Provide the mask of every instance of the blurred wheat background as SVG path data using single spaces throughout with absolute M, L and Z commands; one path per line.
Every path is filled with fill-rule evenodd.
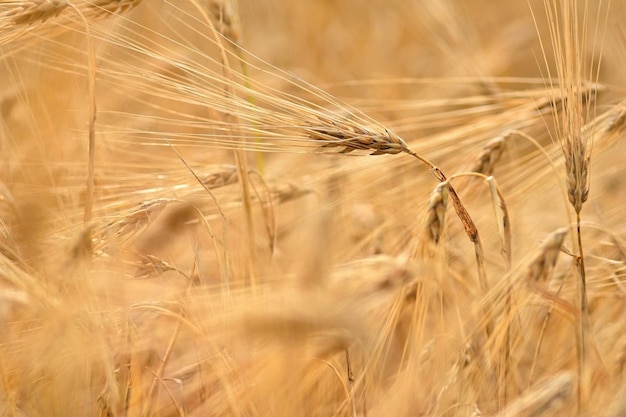
M 626 172 L 625 124 L 626 2 L 567 1 L 498 2 L 479 0 L 238 0 L 0 0 L 0 414 L 6 416 L 626 416 Z

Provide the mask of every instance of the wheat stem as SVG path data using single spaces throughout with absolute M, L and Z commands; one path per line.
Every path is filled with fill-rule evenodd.
M 245 137 L 236 133 L 233 136 L 242 138 L 241 143 L 234 148 L 234 153 L 238 174 L 240 181 L 245 220 L 246 224 L 247 246 L 247 259 L 249 283 L 253 291 L 256 292 L 256 271 L 257 259 L 255 239 L 255 229 L 252 209 L 249 173 L 245 151 Z M 214 37 L 214 41 L 220 51 L 221 67 L 224 73 L 224 91 L 226 96 L 234 96 L 233 86 L 237 84 L 233 80 L 232 70 L 228 62 L 227 53 L 217 29 L 195 0 L 191 0 L 193 4 L 201 10 Z M 239 121 L 238 113 L 229 109 L 229 115 L 234 119 L 230 125 L 233 130 L 238 131 Z
M 577 348 L 578 370 L 579 382 L 577 387 L 577 391 L 579 402 L 580 412 L 584 412 L 585 406 L 582 379 L 584 375 L 584 370 L 586 358 L 586 333 L 589 328 L 588 305 L 587 292 L 586 273 L 583 248 L 581 229 L 581 220 L 580 211 L 576 211 L 576 230 L 578 246 L 578 254 L 576 257 L 576 262 L 579 279 L 579 291 L 580 321 L 577 333 Z
M 153 380 L 148 391 L 143 408 L 142 417 L 149 417 L 151 413 L 152 404 L 158 392 L 158 388 L 159 384 L 162 379 L 166 367 L 169 362 L 173 352 L 173 350 L 177 341 L 182 328 L 183 322 L 182 320 L 178 320 L 165 352 L 156 371 L 153 376 Z
M 88 71 L 87 77 L 88 81 L 89 113 L 88 118 L 88 171 L 84 213 L 84 227 L 87 228 L 93 217 L 94 192 L 95 186 L 95 154 L 96 150 L 95 129 L 95 125 L 97 114 L 95 87 L 96 73 L 96 62 L 94 46 L 88 21 L 82 12 L 73 4 L 69 2 L 69 6 L 73 9 L 82 21 L 85 29 L 87 47 Z M 91 230 L 87 239 L 91 244 Z

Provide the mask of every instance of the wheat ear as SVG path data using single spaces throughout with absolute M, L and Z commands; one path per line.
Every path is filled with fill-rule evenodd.
M 502 135 L 492 139 L 487 142 L 469 171 L 480 173 L 488 176 L 492 175 L 495 165 L 499 160 L 504 150 L 508 138 L 514 134 L 511 130 Z
M 568 228 L 560 228 L 550 234 L 541 245 L 539 252 L 529 266 L 527 272 L 527 284 L 534 290 L 546 295 L 546 291 L 537 283 L 547 281 L 558 259 L 559 254 L 562 249 L 563 242 L 568 233 Z M 535 368 L 541 345 L 543 340 L 543 336 L 552 312 L 551 307 L 544 319 L 539 339 L 534 354 L 534 359 L 529 374 L 529 384 L 532 384 Z
M 33 1 L 26 1 L 22 2 L 22 5 L 8 11 L 1 16 L 1 18 L 9 18 L 11 22 L 16 25 L 27 25 L 29 26 L 39 22 L 43 23 L 50 18 L 58 16 L 69 4 L 67 0 L 38 0 Z
M 568 228 L 560 228 L 550 234 L 544 241 L 538 254 L 529 266 L 528 268 L 527 277 L 530 282 L 546 281 L 552 269 L 555 265 L 564 240 L 568 233 Z
M 443 236 L 443 234 L 445 223 L 445 214 L 448 197 L 448 191 L 445 183 L 439 183 L 431 194 L 428 205 L 426 226 L 427 238 L 435 244 L 438 244 Z
M 347 118 L 327 118 L 322 116 L 318 116 L 319 122 L 304 128 L 310 138 L 324 143 L 320 146 L 327 148 L 338 147 L 344 148 L 339 153 L 346 153 L 358 150 L 363 151 L 370 151 L 372 155 L 397 154 L 402 152 L 411 153 L 406 144 L 399 136 L 387 129 L 359 124 Z
M 88 6 L 92 9 L 98 14 L 106 13 L 107 14 L 121 14 L 129 11 L 138 5 L 142 0 L 94 0 L 88 2 Z

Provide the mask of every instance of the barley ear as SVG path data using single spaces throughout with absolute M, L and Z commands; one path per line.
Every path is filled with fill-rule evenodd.
M 488 176 L 492 174 L 495 166 L 499 160 L 505 148 L 505 145 L 508 138 L 513 135 L 513 132 L 506 132 L 506 133 L 490 140 L 486 143 L 481 152 L 470 169 L 469 171 L 483 174 Z
M 143 0 L 97 0 L 88 2 L 89 6 L 95 10 L 99 14 L 121 14 L 129 11 L 138 5 Z
M 16 25 L 31 25 L 39 22 L 43 23 L 50 18 L 58 16 L 69 4 L 67 0 L 43 0 L 41 1 L 24 2 L 24 5 L 8 12 L 5 16 L 11 16 L 12 23 Z
M 549 235 L 543 243 L 539 253 L 529 266 L 527 274 L 529 282 L 533 282 L 546 281 L 552 269 L 555 265 L 564 240 L 568 233 L 568 228 L 560 228 Z
M 428 239 L 436 244 L 438 244 L 443 236 L 443 234 L 445 223 L 445 215 L 448 197 L 448 191 L 446 185 L 440 182 L 431 194 L 428 205 L 427 213 L 426 230 Z
M 589 170 L 590 154 L 588 145 L 580 133 L 573 133 L 571 138 L 566 139 L 563 144 L 564 148 L 565 166 L 567 175 L 566 180 L 568 192 L 568 198 L 577 213 L 581 212 L 583 204 L 587 201 L 589 192 Z
M 304 128 L 310 138 L 320 142 L 321 146 L 325 148 L 339 147 L 343 148 L 339 153 L 347 153 L 358 150 L 363 151 L 370 151 L 370 155 L 397 154 L 403 152 L 410 153 L 406 144 L 399 136 L 387 129 L 371 126 L 364 125 L 358 122 L 342 117 L 329 118 L 319 116 L 317 121 Z
M 512 264 L 511 241 L 511 231 L 510 220 L 506 202 L 494 178 L 490 176 L 487 179 L 492 198 L 494 213 L 497 221 L 497 225 L 502 247 L 501 252 L 505 260 L 508 270 Z

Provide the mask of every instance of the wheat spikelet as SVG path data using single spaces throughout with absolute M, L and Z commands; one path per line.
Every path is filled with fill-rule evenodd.
M 531 282 L 545 281 L 557 261 L 559 253 L 564 240 L 568 233 L 567 228 L 561 228 L 551 233 L 546 239 L 541 246 L 540 252 L 529 266 L 527 274 L 528 280 Z
M 136 270 L 133 277 L 140 279 L 145 279 L 156 276 L 159 276 L 168 271 L 174 271 L 187 278 L 185 274 L 178 268 L 170 263 L 165 261 L 157 256 L 141 253 L 137 253 Z
M 606 134 L 616 134 L 621 133 L 626 126 L 626 101 L 622 101 L 614 106 L 604 115 L 602 123 L 603 129 Z
M 483 174 L 488 176 L 492 175 L 495 164 L 498 162 L 504 150 L 507 139 L 514 133 L 508 131 L 507 133 L 492 139 L 486 143 L 473 165 L 469 170 L 469 171 Z
M 589 192 L 589 174 L 590 148 L 581 133 L 576 133 L 567 136 L 570 139 L 563 141 L 563 149 L 565 160 L 567 190 L 568 192 L 568 198 L 577 213 L 581 212 L 583 204 L 587 201 Z
M 438 244 L 442 237 L 445 224 L 445 214 L 448 197 L 448 190 L 445 183 L 439 183 L 431 194 L 428 205 L 426 226 L 427 236 L 430 240 L 436 244 Z
M 14 43 L 14 48 L 2 52 L 2 56 L 8 56 L 35 43 L 40 42 L 47 37 L 51 38 L 73 30 L 86 28 L 85 23 L 105 17 L 124 13 L 135 7 L 142 0 L 79 0 L 72 2 L 65 0 L 33 0 L 0 3 L 0 45 Z M 39 37 L 25 36 L 30 33 L 37 33 Z M 1 11 L 7 6 L 13 6 L 7 10 Z M 42 24 L 48 22 L 54 24 Z
M 110 241 L 111 237 L 118 241 L 122 241 L 131 237 L 151 223 L 172 200 L 161 198 L 147 201 L 140 204 L 139 207 L 132 209 L 123 215 L 114 220 L 110 221 L 103 226 L 94 228 L 94 238 L 97 242 L 101 242 L 105 244 Z
M 237 167 L 233 165 L 223 165 L 211 171 L 206 173 L 200 174 L 198 176 L 204 186 L 205 186 L 209 189 L 214 189 L 232 184 L 238 182 Z
M 595 142 L 609 142 L 621 134 L 626 126 L 626 99 L 614 105 L 607 111 L 593 119 L 582 128 L 582 132 L 586 142 L 590 142 L 592 139 Z
M 138 5 L 143 0 L 90 0 L 86 2 L 87 9 L 91 9 L 88 11 L 93 11 L 97 14 L 121 14 L 129 11 Z
M 367 126 L 356 123 L 346 118 L 338 117 L 332 119 L 319 116 L 319 123 L 304 128 L 310 138 L 324 143 L 321 146 L 325 148 L 334 147 L 342 147 L 341 153 L 348 153 L 356 150 L 371 151 L 371 155 L 396 154 L 403 152 L 410 152 L 405 142 L 398 136 L 386 128 L 381 129 L 373 126 Z
M 510 219 L 506 203 L 494 177 L 487 177 L 487 182 L 489 186 L 493 204 L 495 216 L 497 220 L 497 225 L 502 247 L 502 254 L 505 259 L 508 268 L 511 264 L 511 255 L 512 257 L 511 248 L 511 232 Z
M 269 187 L 269 191 L 271 192 L 272 200 L 277 202 L 279 204 L 294 200 L 301 197 L 309 194 L 313 192 L 313 190 L 309 188 L 303 187 L 296 184 L 290 183 L 278 183 L 276 184 L 271 184 Z
M 0 21 L 8 18 L 13 25 L 31 25 L 38 22 L 44 22 L 50 18 L 58 16 L 69 4 L 67 0 L 34 0 L 32 1 L 19 2 L 22 4 L 15 8 L 7 11 L 0 15 Z

